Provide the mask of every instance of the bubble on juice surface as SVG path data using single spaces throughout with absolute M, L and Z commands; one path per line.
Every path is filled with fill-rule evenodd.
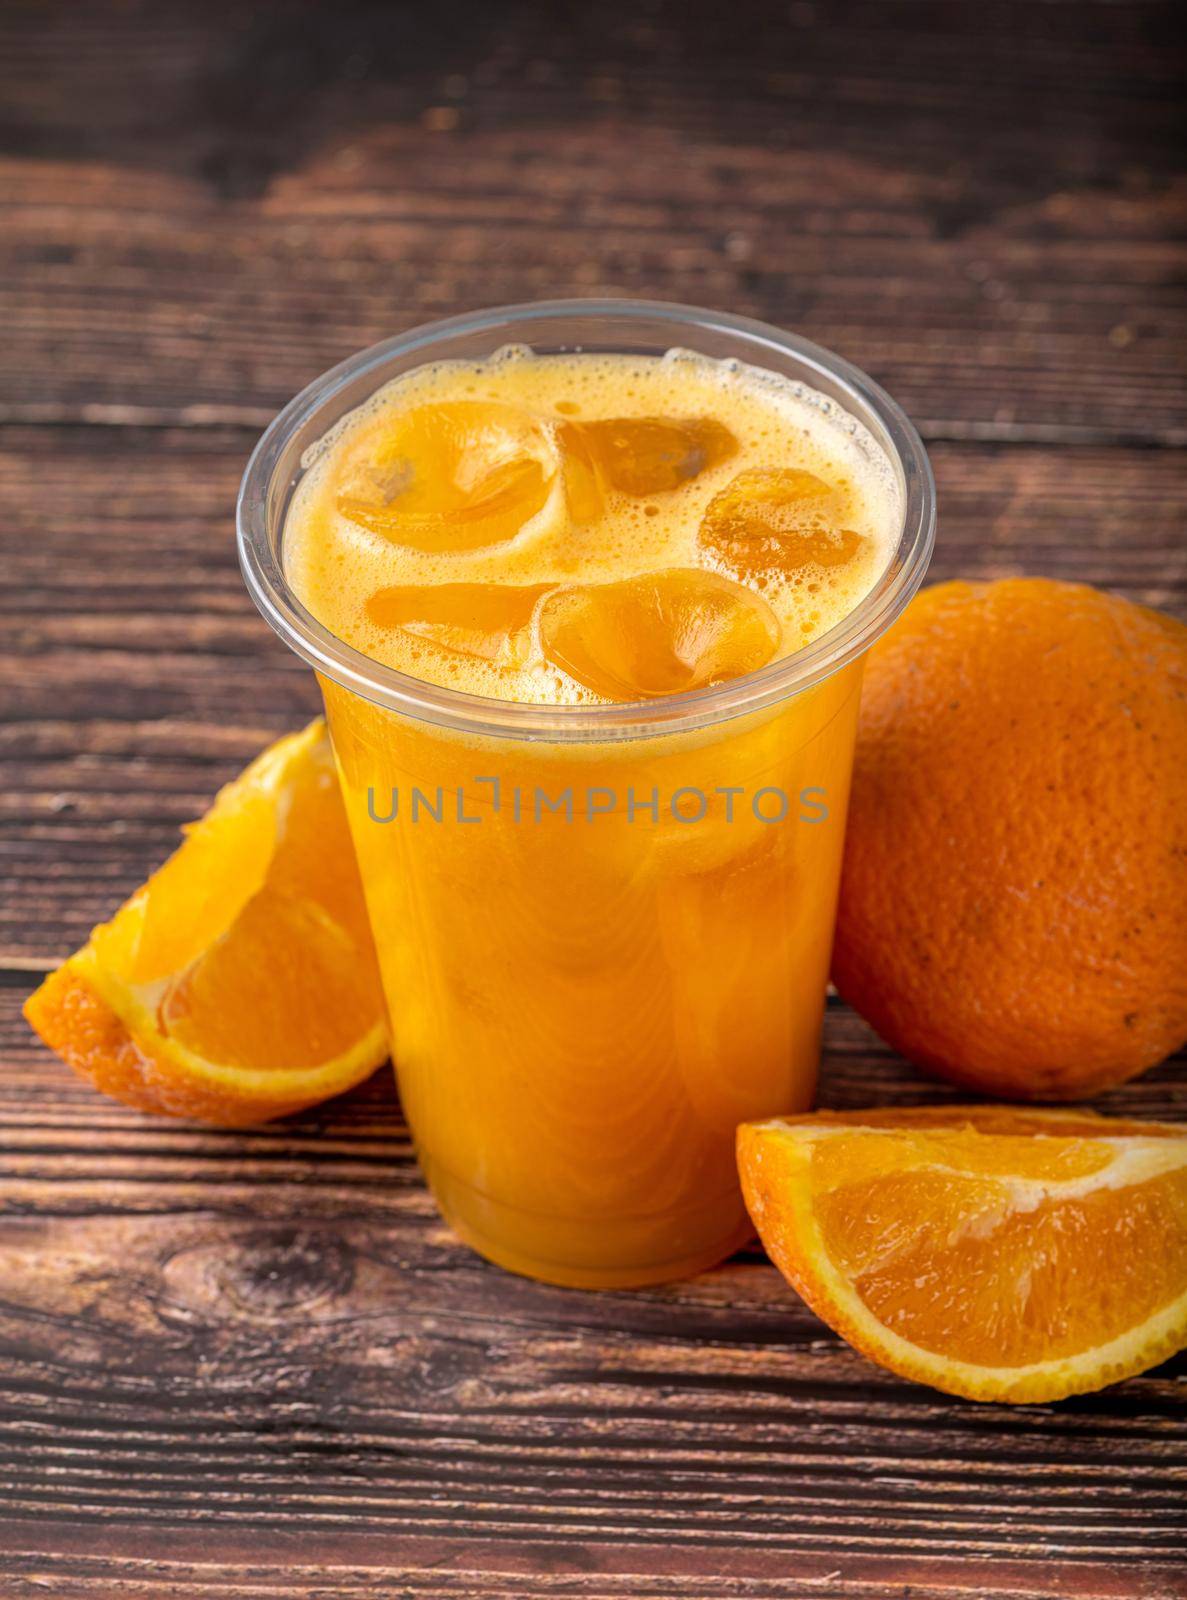
M 849 566 L 868 545 L 864 535 L 845 525 L 848 499 L 844 491 L 802 468 L 751 469 L 740 473 L 710 501 L 700 524 L 698 546 L 744 582 L 764 584 L 798 579 L 811 572 L 832 572 Z
M 738 453 L 737 437 L 722 423 L 712 417 L 672 418 L 643 416 L 563 424 L 558 433 L 565 455 L 581 463 L 581 469 L 614 490 L 635 498 L 675 490 Z
M 530 627 L 538 601 L 549 591 L 550 585 L 516 586 L 474 582 L 445 584 L 390 586 L 369 597 L 365 608 L 369 622 L 380 629 L 397 629 L 414 638 L 426 640 L 440 649 L 469 658 L 507 665 L 520 665 L 530 654 Z
M 600 697 L 620 701 L 654 697 L 710 686 L 756 670 L 773 658 L 780 644 L 780 627 L 774 614 L 761 596 L 718 574 L 695 568 L 667 568 L 632 578 L 600 584 L 579 584 L 557 588 L 541 602 L 538 617 L 540 645 L 544 658 Z
M 457 400 L 425 405 L 383 417 L 354 441 L 344 457 L 337 486 L 336 508 L 347 519 L 400 545 L 424 552 L 469 551 L 511 540 L 545 506 L 558 468 L 556 444 L 548 427 L 524 409 L 497 401 Z

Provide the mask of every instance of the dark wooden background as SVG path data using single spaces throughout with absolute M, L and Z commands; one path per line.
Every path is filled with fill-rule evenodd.
M 1026 1600 L 1187 1594 L 1185 1360 L 1111 1390 L 1051 1407 L 977 1408 L 879 1373 L 817 1323 L 755 1250 L 696 1280 L 648 1292 L 594 1295 L 548 1289 L 486 1267 L 445 1232 L 420 1186 L 388 1075 L 313 1113 L 244 1135 L 147 1118 L 98 1098 L 34 1042 L 18 1016 L 23 995 L 174 846 L 177 830 L 264 742 L 315 712 L 315 684 L 259 622 L 242 589 L 232 547 L 232 498 L 254 436 L 295 389 L 351 351 L 428 317 L 511 299 L 574 293 L 647 294 L 757 314 L 836 347 L 882 380 L 922 426 L 940 481 L 938 576 L 1038 572 L 1084 580 L 1187 614 L 1181 54 L 1171 3 L 637 4 L 53 3 L 0 4 L 0 760 L 0 1050 L 0 1598 L 256 1600 L 366 1596 L 714 1600 L 727 1596 Z M 829 1011 L 823 1095 L 832 1106 L 938 1097 L 836 1004 Z M 1187 1075 L 1180 1060 L 1101 1102 L 1126 1114 L 1187 1116 Z

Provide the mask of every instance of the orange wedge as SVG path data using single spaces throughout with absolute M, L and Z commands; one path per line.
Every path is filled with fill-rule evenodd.
M 28 999 L 24 1014 L 43 1040 L 100 1090 L 137 1108 L 235 1127 L 299 1110 L 343 1091 L 369 1075 L 387 1054 L 387 1030 L 379 979 L 355 860 L 325 726 L 319 722 L 275 743 L 218 795 L 208 814 L 189 828 L 177 852 Z
M 973 1400 L 1046 1402 L 1092 1390 L 1148 1369 L 1187 1344 L 1187 1131 L 1163 1124 L 1128 1122 L 1075 1111 L 1023 1111 L 1001 1105 L 828 1113 L 742 1125 L 738 1135 L 739 1168 L 748 1209 L 770 1257 L 816 1313 L 855 1348 L 895 1373 Z

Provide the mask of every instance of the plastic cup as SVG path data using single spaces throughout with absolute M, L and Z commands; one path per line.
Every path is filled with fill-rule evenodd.
M 307 387 L 271 424 L 249 462 L 237 510 L 240 554 L 247 585 L 269 624 L 318 672 L 389 1005 L 397 1082 L 423 1171 L 445 1218 L 477 1250 L 505 1267 L 555 1283 L 591 1287 L 639 1285 L 683 1276 L 725 1257 L 749 1235 L 732 1148 L 737 1122 L 807 1108 L 814 1092 L 864 653 L 919 587 L 934 539 L 934 482 L 920 438 L 897 404 L 856 368 L 805 340 L 746 319 L 664 303 L 575 301 L 509 307 L 434 323 L 360 353 Z M 902 511 L 898 536 L 882 578 L 839 624 L 801 651 L 724 685 L 635 704 L 552 706 L 493 700 L 420 681 L 366 658 L 320 624 L 299 602 L 284 575 L 285 512 L 311 449 L 338 420 L 398 374 L 429 361 L 482 358 L 511 343 L 536 350 L 662 353 L 676 346 L 769 369 L 803 385 L 893 467 Z

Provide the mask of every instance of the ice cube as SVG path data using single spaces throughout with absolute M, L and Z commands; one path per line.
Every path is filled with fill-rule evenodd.
M 381 628 L 399 630 L 456 654 L 510 665 L 523 651 L 537 601 L 550 589 L 550 585 L 512 586 L 477 581 L 424 586 L 393 586 L 379 591 L 368 599 L 365 608 L 368 619 Z
M 768 582 L 793 578 L 809 569 L 835 569 L 852 561 L 866 542 L 863 535 L 843 525 L 849 508 L 846 494 L 807 470 L 789 469 L 750 469 L 739 474 L 709 502 L 699 530 L 700 548 L 720 560 L 743 582 Z
M 738 441 L 725 426 L 712 418 L 677 419 L 638 417 L 564 423 L 559 430 L 561 446 L 581 481 L 602 482 L 610 488 L 633 497 L 644 497 L 657 493 L 674 490 L 736 454 Z
M 619 701 L 655 697 L 708 686 L 757 670 L 773 657 L 780 643 L 780 625 L 762 597 L 721 575 L 694 568 L 666 568 L 626 580 L 559 587 L 541 602 L 539 614 L 540 642 L 545 658 L 578 682 L 606 699 Z
M 563 479 L 567 511 L 572 522 L 581 525 L 592 523 L 600 516 L 604 508 L 604 495 L 597 460 L 585 430 L 577 425 L 565 423 L 559 426 L 557 434 L 562 454 Z
M 550 428 L 526 412 L 508 404 L 474 400 L 430 404 L 385 417 L 367 430 L 346 455 L 337 491 L 337 507 L 344 517 L 397 543 L 424 551 L 469 550 L 509 540 L 544 507 L 559 465 L 558 449 Z

